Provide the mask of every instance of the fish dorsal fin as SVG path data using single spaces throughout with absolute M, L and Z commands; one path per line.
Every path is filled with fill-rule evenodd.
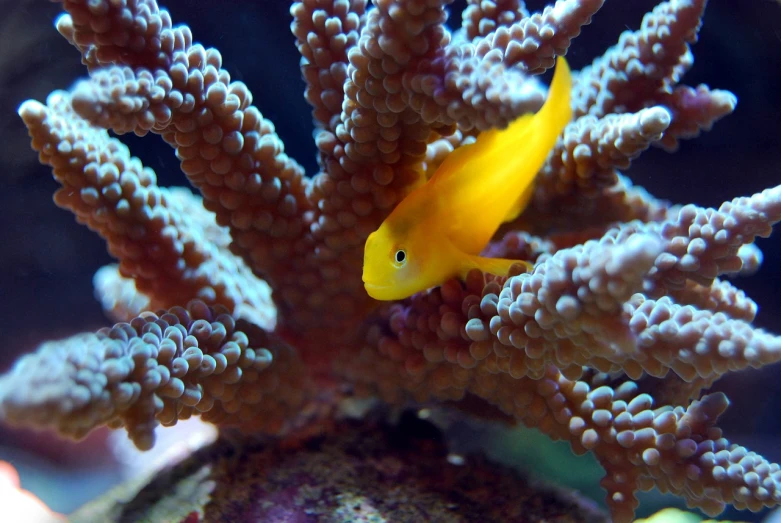
M 447 178 L 478 158 L 483 154 L 490 153 L 493 144 L 499 131 L 495 129 L 490 129 L 479 134 L 474 142 L 461 145 L 449 153 L 430 178 L 431 183 L 438 183 Z

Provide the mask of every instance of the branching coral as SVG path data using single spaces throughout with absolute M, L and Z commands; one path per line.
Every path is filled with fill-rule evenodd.
M 562 0 L 533 15 L 518 0 L 469 1 L 462 28 L 452 34 L 445 24 L 449 0 L 375 0 L 373 9 L 363 0 L 305 0 L 292 3 L 292 25 L 314 120 L 321 172 L 311 178 L 286 154 L 272 123 L 260 115 L 245 84 L 231 81 L 218 51 L 204 48 L 152 0 L 98 1 L 66 0 L 57 30 L 80 51 L 91 75 L 69 92 L 54 92 L 44 104 L 28 100 L 19 109 L 36 149 L 62 186 L 54 200 L 104 237 L 120 265 L 103 269 L 95 280 L 106 308 L 121 322 L 111 329 L 42 346 L 0 381 L 0 415 L 9 421 L 53 428 L 77 437 L 100 425 L 125 426 L 139 448 L 152 446 L 151 428 L 198 413 L 220 425 L 279 433 L 306 412 L 311 398 L 344 382 L 393 402 L 478 398 L 556 439 L 568 440 L 576 452 L 592 451 L 607 471 L 602 483 L 615 521 L 630 520 L 637 503 L 634 492 L 655 486 L 715 515 L 728 503 L 753 510 L 781 503 L 781 468 L 723 438 L 715 423 L 728 404 L 724 394 L 701 392 L 725 373 L 781 360 L 781 338 L 751 326 L 757 305 L 720 276 L 755 270 L 762 257 L 753 242 L 781 219 L 781 186 L 724 204 L 718 209 L 671 205 L 648 196 L 619 172 L 652 144 L 671 150 L 735 109 L 732 93 L 678 83 L 694 61 L 689 45 L 696 40 L 706 0 L 667 0 L 646 15 L 639 30 L 625 32 L 616 45 L 576 75 L 573 105 L 576 113 L 540 173 L 529 208 L 499 234 L 487 252 L 535 262 L 530 274 L 493 275 L 477 273 L 389 306 L 371 302 L 359 280 L 364 241 L 406 192 L 450 152 L 486 128 L 499 127 L 541 105 L 545 91 L 534 77 L 554 64 L 602 5 L 602 0 Z M 183 172 L 202 196 L 156 186 L 156 176 L 105 131 L 159 134 L 174 148 Z M 653 393 L 641 393 L 635 381 L 656 379 Z M 288 338 L 295 351 L 258 327 Z M 155 315 L 140 309 L 166 309 Z
M 174 307 L 162 314 L 144 313 L 130 321 L 100 331 L 42 345 L 36 356 L 22 358 L 3 384 L 3 412 L 6 419 L 56 427 L 64 434 L 79 438 L 98 425 L 124 426 L 137 447 L 148 450 L 154 443 L 153 430 L 158 421 L 166 426 L 196 414 L 224 426 L 238 425 L 263 431 L 276 431 L 286 423 L 288 414 L 300 409 L 309 392 L 300 363 L 288 347 L 281 342 L 267 339 L 267 335 L 248 324 L 243 331 L 226 309 L 211 309 L 202 302 L 194 301 L 186 308 Z M 263 415 L 258 417 L 256 410 L 261 403 Z M 280 391 L 280 383 L 289 388 Z M 273 365 L 274 372 L 266 370 Z

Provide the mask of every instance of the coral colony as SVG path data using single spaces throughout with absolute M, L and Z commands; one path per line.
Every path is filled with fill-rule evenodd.
M 379 303 L 369 299 L 360 281 L 364 241 L 425 172 L 433 172 L 448 153 L 486 129 L 506 127 L 516 116 L 540 109 L 546 92 L 534 75 L 549 70 L 600 8 L 604 0 L 564 0 L 530 15 L 520 0 L 468 0 L 460 30 L 446 28 L 448 0 L 336 0 L 306 0 L 292 3 L 292 30 L 300 53 L 306 100 L 312 107 L 320 172 L 311 177 L 287 154 L 272 125 L 253 104 L 249 87 L 231 80 L 218 51 L 196 44 L 188 26 L 176 26 L 154 0 L 65 0 L 56 28 L 81 54 L 90 76 L 69 91 L 52 92 L 45 104 L 30 99 L 18 109 L 43 163 L 50 165 L 60 186 L 54 201 L 104 238 L 119 264 L 101 269 L 94 281 L 107 311 L 121 324 L 47 344 L 25 357 L 0 382 L 0 414 L 5 420 L 79 437 L 99 426 L 124 427 L 139 449 L 154 445 L 153 427 L 198 415 L 223 427 L 279 434 L 299 422 L 310 403 L 330 392 L 334 399 L 349 383 L 355 392 L 374 394 L 389 402 L 478 400 L 555 439 L 567 439 L 576 453 L 592 452 L 606 471 L 602 484 L 614 520 L 628 521 L 637 505 L 634 492 L 654 487 L 684 497 L 688 504 L 715 515 L 728 504 L 752 510 L 781 503 L 780 466 L 723 438 L 716 421 L 729 404 L 723 393 L 701 393 L 723 374 L 781 360 L 781 339 L 752 326 L 757 305 L 721 276 L 754 271 L 762 258 L 753 242 L 781 218 L 781 186 L 722 204 L 718 209 L 668 205 L 634 186 L 619 172 L 651 144 L 671 150 L 735 109 L 736 99 L 730 92 L 678 83 L 694 61 L 689 45 L 695 42 L 707 0 L 670 0 L 659 5 L 592 64 L 575 73 L 572 97 L 573 117 L 539 174 L 528 209 L 516 220 L 502 227 L 487 255 L 533 261 L 532 273 L 491 275 L 472 271 L 464 283 L 454 280 L 400 302 Z M 158 187 L 155 174 L 106 132 L 160 135 L 173 149 L 198 197 L 183 189 Z M 649 393 L 639 393 L 637 380 L 653 383 Z

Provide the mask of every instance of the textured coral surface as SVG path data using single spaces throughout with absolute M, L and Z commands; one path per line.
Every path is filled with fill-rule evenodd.
M 637 504 L 635 491 L 658 487 L 713 515 L 728 505 L 755 510 L 781 502 L 780 466 L 725 439 L 717 421 L 729 403 L 722 392 L 703 393 L 723 374 L 781 360 L 781 338 L 752 325 L 758 306 L 724 277 L 754 272 L 763 259 L 754 239 L 768 236 L 781 217 L 781 186 L 708 208 L 673 204 L 653 198 L 621 173 L 651 145 L 672 151 L 734 110 L 738 99 L 728 91 L 680 82 L 690 67 L 706 0 L 671 0 L 657 4 L 637 30 L 624 32 L 616 44 L 575 74 L 573 117 L 539 174 L 528 209 L 499 232 L 487 253 L 527 260 L 535 264 L 531 274 L 470 274 L 465 282 L 453 281 L 398 303 L 376 304 L 363 291 L 360 276 L 364 240 L 413 185 L 432 173 L 447 153 L 489 127 L 500 127 L 541 105 L 546 91 L 538 76 L 570 49 L 604 3 L 598 0 L 561 0 L 533 14 L 519 1 L 468 1 L 460 30 L 446 27 L 448 0 L 305 0 L 291 3 L 292 27 L 314 122 L 319 172 L 310 176 L 287 154 L 273 123 L 255 106 L 248 85 L 232 79 L 219 51 L 204 47 L 153 0 L 99 1 L 65 0 L 56 30 L 79 51 L 91 76 L 67 91 L 54 91 L 44 103 L 28 99 L 18 110 L 42 163 L 50 166 L 59 185 L 54 201 L 103 238 L 118 264 L 103 268 L 95 277 L 96 291 L 115 327 L 48 344 L 21 360 L 0 382 L 0 415 L 8 421 L 46 428 L 78 438 L 99 425 L 124 426 L 140 449 L 154 445 L 152 429 L 198 413 L 208 420 L 248 432 L 283 433 L 325 413 L 340 394 L 373 393 L 389 402 L 473 400 L 571 445 L 575 453 L 592 452 L 607 472 L 602 482 L 614 520 L 630 520 Z M 107 132 L 160 135 L 174 150 L 183 173 L 200 195 L 157 185 L 157 175 Z
M 222 440 L 159 472 L 156 479 L 140 478 L 116 489 L 72 514 L 69 520 L 76 522 L 140 520 L 159 521 L 366 521 L 441 521 L 458 522 L 481 521 L 509 521 L 602 522 L 608 519 L 590 504 L 564 492 L 531 484 L 513 472 L 478 459 L 449 458 L 440 434 L 434 426 L 410 416 L 396 427 L 385 426 L 372 422 L 341 422 L 313 436 L 288 438 L 284 443 L 264 444 L 245 442 L 239 446 Z

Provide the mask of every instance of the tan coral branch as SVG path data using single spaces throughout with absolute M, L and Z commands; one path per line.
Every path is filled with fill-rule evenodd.
M 221 307 L 212 308 L 194 300 L 186 308 L 174 307 L 158 314 L 144 313 L 129 322 L 102 329 L 95 334 L 84 334 L 43 344 L 36 353 L 24 357 L 0 381 L 0 416 L 10 422 L 29 426 L 54 428 L 63 435 L 80 438 L 98 426 L 125 427 L 132 441 L 139 449 L 150 449 L 154 443 L 154 429 L 158 424 L 169 425 L 198 414 L 205 420 L 256 431 L 278 432 L 283 430 L 310 394 L 307 376 L 292 349 L 266 336 L 255 328 L 245 330 Z
M 27 101 L 18 110 L 31 135 L 33 147 L 40 152 L 41 161 L 52 166 L 55 178 L 63 185 L 55 195 L 55 203 L 75 213 L 76 218 L 106 239 L 109 252 L 119 260 L 119 271 L 125 277 L 134 277 L 138 290 L 147 294 L 161 307 L 169 307 L 197 298 L 226 306 L 232 313 L 252 315 L 260 325 L 273 326 L 276 316 L 267 285 L 252 274 L 243 262 L 228 251 L 223 230 L 219 241 L 215 242 L 216 233 L 203 226 L 214 216 L 201 217 L 200 200 L 180 191 L 157 187 L 155 173 L 129 154 L 128 149 L 104 130 L 93 127 L 74 113 L 69 93 L 58 91 L 49 96 L 46 106 L 34 101 Z M 221 230 L 215 224 L 210 229 Z

